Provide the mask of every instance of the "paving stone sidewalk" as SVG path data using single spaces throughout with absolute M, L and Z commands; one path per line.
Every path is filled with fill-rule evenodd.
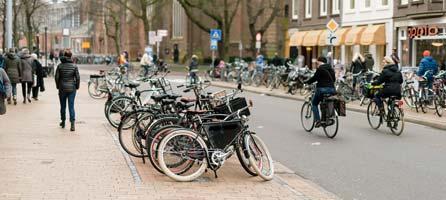
M 103 100 L 93 100 L 88 96 L 86 84 L 82 83 L 76 99 L 77 123 L 77 129 L 74 133 L 58 127 L 59 120 L 58 113 L 59 106 L 57 94 L 52 79 L 46 79 L 47 92 L 43 93 L 39 101 L 24 105 L 8 106 L 7 115 L 0 116 L 0 199 L 78 199 L 82 200 L 87 199 L 337 199 L 337 197 L 298 175 L 276 162 L 277 175 L 273 181 L 265 182 L 256 177 L 250 177 L 245 173 L 236 159 L 229 160 L 219 172 L 219 178 L 215 179 L 210 171 L 197 181 L 189 183 L 177 183 L 155 171 L 149 163 L 143 164 L 141 160 L 131 158 L 121 151 L 115 130 L 108 125 L 103 114 Z
M 446 116 L 442 117 L 438 117 L 433 110 L 429 110 L 429 112 L 424 114 L 425 113 L 418 113 L 413 110 L 409 108 L 405 107 L 404 110 L 404 117 L 405 121 L 418 124 L 427 126 L 443 130 L 446 130 Z M 243 86 L 244 90 L 256 93 L 268 95 L 283 98 L 291 99 L 295 100 L 304 101 L 304 97 L 297 94 L 293 95 L 287 94 L 283 89 L 279 89 L 271 90 L 263 86 L 258 87 L 250 86 Z M 367 105 L 361 107 L 357 101 L 347 104 L 347 109 L 353 111 L 359 112 L 366 113 L 367 109 Z M 219 81 L 212 81 L 212 85 L 214 86 L 228 88 L 235 88 L 237 87 L 235 83 L 231 83 Z

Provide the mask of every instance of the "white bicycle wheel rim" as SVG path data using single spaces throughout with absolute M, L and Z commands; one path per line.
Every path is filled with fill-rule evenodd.
M 274 175 L 274 167 L 272 158 L 270 153 L 264 142 L 256 135 L 252 134 L 249 137 L 249 134 L 246 138 L 246 147 L 248 151 L 249 157 L 250 162 L 252 167 L 263 180 L 269 181 L 273 179 Z M 260 165 L 262 165 L 262 169 L 257 165 L 249 145 L 250 143 L 251 137 L 256 138 L 255 142 L 256 141 L 257 142 L 261 145 L 264 152 L 263 152 L 268 158 L 268 164 L 270 167 L 270 171 L 268 175 L 266 175 L 262 173 L 263 169 L 263 164 Z
M 166 175 L 174 180 L 181 182 L 189 182 L 194 180 L 202 175 L 205 171 L 207 167 L 207 161 L 205 156 L 201 162 L 202 162 L 202 164 L 198 170 L 194 173 L 190 175 L 186 176 L 177 175 L 171 171 L 170 170 L 167 166 L 164 160 L 164 151 L 159 149 L 164 149 L 166 145 L 172 138 L 177 136 L 180 135 L 186 135 L 192 138 L 196 138 L 196 139 L 200 145 L 204 147 L 207 152 L 207 147 L 205 143 L 201 137 L 198 137 L 196 133 L 189 131 L 182 130 L 178 130 L 171 133 L 164 138 L 162 140 L 158 147 L 158 161 L 159 165 L 163 171 Z

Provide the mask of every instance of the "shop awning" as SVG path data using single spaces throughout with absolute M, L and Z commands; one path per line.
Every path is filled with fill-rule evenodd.
M 293 46 L 302 46 L 303 41 L 305 36 L 306 36 L 307 32 L 303 31 L 299 31 L 297 32 L 292 35 L 291 34 L 290 40 L 290 44 L 288 45 Z
M 350 29 L 351 28 L 339 28 L 335 33 L 335 34 L 337 38 L 337 42 L 332 46 L 339 46 L 343 44 L 344 44 L 345 40 L 347 34 Z M 319 38 L 318 45 L 319 46 L 327 46 L 326 42 L 329 31 L 328 30 L 324 30 L 320 36 Z
M 306 47 L 317 46 L 318 44 L 319 38 L 323 31 L 322 30 L 318 30 L 316 31 L 309 31 L 307 35 L 306 35 L 302 44 L 302 46 L 308 46 Z
M 364 31 L 362 34 L 360 42 L 361 45 L 369 45 L 373 44 L 378 45 L 385 45 L 386 43 L 385 25 L 374 25 L 372 26 L 368 26 Z
M 351 28 L 351 30 L 347 33 L 344 44 L 347 45 L 355 45 L 360 44 L 360 39 L 362 34 L 365 29 L 365 27 L 353 27 L 355 28 Z

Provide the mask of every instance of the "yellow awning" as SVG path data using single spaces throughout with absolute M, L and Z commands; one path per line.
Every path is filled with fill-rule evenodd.
M 319 38 L 318 45 L 319 46 L 327 46 L 326 42 L 328 34 L 328 30 L 323 30 Z
M 291 34 L 290 41 L 289 45 L 292 46 L 302 46 L 303 41 L 305 36 L 306 36 L 307 32 L 303 31 L 298 31 L 300 32 L 297 32 L 292 35 Z
M 355 45 L 360 44 L 360 39 L 362 34 L 365 29 L 365 27 L 354 27 L 347 33 L 344 44 L 347 45 Z
M 302 46 L 308 46 L 306 47 L 316 46 L 318 45 L 318 41 L 323 31 L 322 30 L 318 30 L 316 31 L 309 31 L 307 35 L 306 35 L 302 44 Z
M 349 32 L 352 29 L 348 28 L 341 28 L 339 29 L 338 29 L 335 33 L 337 37 L 337 43 L 334 44 L 334 46 L 339 46 L 345 44 L 346 37 Z
M 378 45 L 385 45 L 386 43 L 385 25 L 374 25 L 372 26 L 368 26 L 364 31 L 362 34 L 360 42 L 361 45 L 369 45 L 373 44 Z

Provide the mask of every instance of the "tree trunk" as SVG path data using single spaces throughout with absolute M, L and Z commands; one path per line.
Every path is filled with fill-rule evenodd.
M 27 34 L 27 40 L 28 48 L 30 51 L 30 52 L 32 51 L 33 43 L 33 29 L 32 25 L 31 16 L 27 14 L 26 18 Z
M 121 32 L 120 28 L 120 24 L 119 22 L 115 22 L 115 36 L 114 41 L 117 55 L 119 56 L 120 52 L 121 52 L 120 45 L 121 38 L 120 33 Z

